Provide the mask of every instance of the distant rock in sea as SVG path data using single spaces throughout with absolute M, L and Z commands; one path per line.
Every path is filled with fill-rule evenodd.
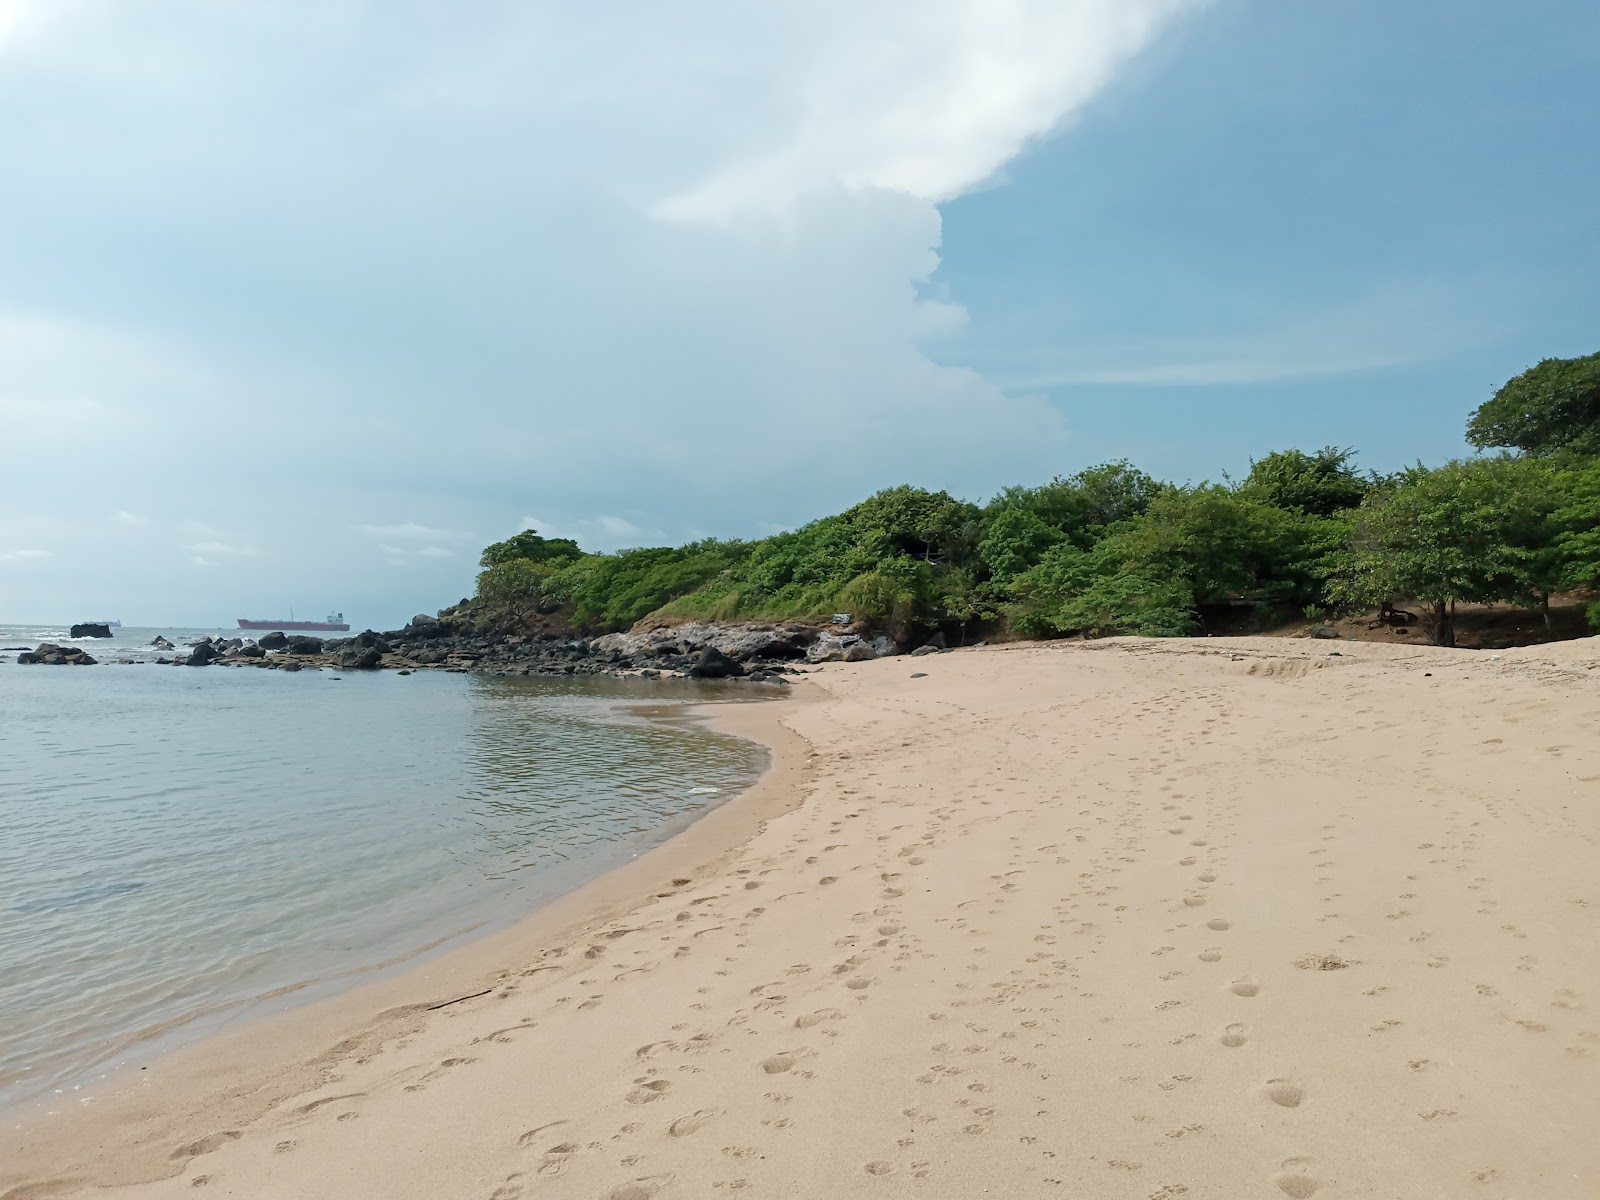
M 97 638 L 109 638 L 113 636 L 109 626 L 102 623 L 73 624 L 70 629 L 70 636 L 74 638 L 88 637 Z

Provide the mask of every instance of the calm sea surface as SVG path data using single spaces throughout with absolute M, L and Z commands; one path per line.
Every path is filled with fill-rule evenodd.
M 204 631 L 127 629 L 110 641 L 81 641 L 103 666 L 17 666 L 15 648 L 64 639 L 60 628 L 0 626 L 0 1104 L 79 1086 L 158 1041 L 215 1025 L 279 989 L 307 984 L 306 995 L 446 940 L 506 923 L 658 841 L 753 781 L 767 763 L 762 747 L 709 732 L 671 712 L 689 703 L 750 694 L 724 685 L 683 681 L 541 680 L 438 673 L 398 674 L 155 666 L 147 644 L 160 631 L 181 647 Z

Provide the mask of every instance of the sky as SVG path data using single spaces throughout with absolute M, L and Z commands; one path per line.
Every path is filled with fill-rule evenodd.
M 343 610 L 357 627 L 389 627 L 470 593 L 480 547 L 528 526 L 598 551 L 787 529 L 905 481 L 973 498 L 1120 457 L 1178 482 L 1238 476 L 1271 449 L 1348 445 L 1374 470 L 1462 455 L 1465 416 L 1507 378 L 1542 358 L 1595 352 L 1600 247 L 1591 216 L 1600 175 L 1600 8 L 1577 2 L 1290 5 L 1262 0 L 912 0 L 580 5 L 341 0 L 292 7 L 258 0 L 0 0 L 0 623 L 119 617 L 127 624 L 198 625 Z

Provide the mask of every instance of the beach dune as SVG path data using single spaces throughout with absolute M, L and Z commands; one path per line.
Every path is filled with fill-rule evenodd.
M 1010 646 L 824 668 L 789 702 L 715 707 L 712 719 L 775 745 L 775 768 L 762 784 L 657 851 L 510 930 L 391 980 L 209 1039 L 113 1080 L 89 1101 L 24 1115 L 0 1138 L 0 1195 L 7 1200 L 111 1191 L 114 1196 L 697 1200 L 710 1197 L 1355 1197 L 1584 1198 L 1600 1193 L 1600 640 L 1502 653 L 1252 638 Z

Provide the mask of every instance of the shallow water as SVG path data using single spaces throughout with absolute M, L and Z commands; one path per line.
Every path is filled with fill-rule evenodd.
M 0 1102 L 76 1085 L 173 1030 L 214 1021 L 271 992 L 362 971 L 447 939 L 507 922 L 640 851 L 751 782 L 766 765 L 763 749 L 680 720 L 645 719 L 631 705 L 672 706 L 748 693 L 688 681 L 541 680 L 438 673 L 398 674 L 142 666 L 47 667 L 0 661 Z M 37 644 L 33 633 L 0 627 L 0 646 Z M 155 631 L 124 631 L 114 642 L 149 641 Z

